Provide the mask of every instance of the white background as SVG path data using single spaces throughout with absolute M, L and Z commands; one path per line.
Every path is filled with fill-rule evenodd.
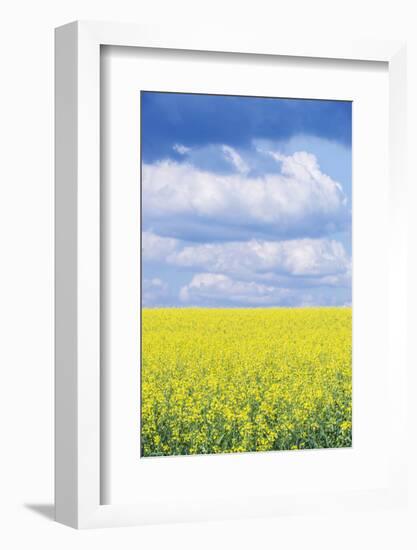
M 1 11 L 1 44 L 0 129 L 2 152 L 0 165 L 1 207 L 0 363 L 2 375 L 0 386 L 1 449 L 0 454 L 0 544 L 5 548 L 101 548 L 254 548 L 348 548 L 409 549 L 417 546 L 415 524 L 417 510 L 336 516 L 282 517 L 274 519 L 168 526 L 159 526 L 80 532 L 52 523 L 44 514 L 50 515 L 53 495 L 53 27 L 75 19 L 89 19 L 176 24 L 213 23 L 213 33 L 218 23 L 247 27 L 249 33 L 260 32 L 266 24 L 281 34 L 305 38 L 310 34 L 353 36 L 408 39 L 409 180 L 414 183 L 413 151 L 417 151 L 416 133 L 417 109 L 411 98 L 417 98 L 417 40 L 412 1 L 353 1 L 344 3 L 324 0 L 283 2 L 260 0 L 253 2 L 215 0 L 205 3 L 184 0 L 141 2 L 137 0 L 78 0 L 66 1 L 40 0 L 33 2 L 16 0 Z M 417 218 L 414 212 L 417 196 L 416 184 L 410 190 L 411 238 L 414 234 L 410 280 L 417 280 L 416 244 Z M 410 287 L 410 336 L 413 330 L 412 311 L 417 305 L 415 289 Z M 416 375 L 410 371 L 410 396 L 416 386 Z M 416 476 L 413 467 L 411 485 L 415 504 Z M 415 420 L 416 406 L 411 401 L 410 410 Z M 416 465 L 416 445 L 411 450 Z M 409 429 L 416 435 L 414 421 Z

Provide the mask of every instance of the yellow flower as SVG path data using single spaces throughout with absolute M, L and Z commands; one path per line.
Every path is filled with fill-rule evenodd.
M 142 317 L 142 407 L 141 442 L 144 456 L 210 453 L 350 446 L 352 429 L 351 384 L 351 308 L 259 309 L 173 309 L 144 309 Z

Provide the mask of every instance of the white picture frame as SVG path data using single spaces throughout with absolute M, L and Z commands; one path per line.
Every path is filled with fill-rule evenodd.
M 390 315 L 398 319 L 397 327 L 391 336 L 398 352 L 395 376 L 390 372 L 390 397 L 398 410 L 396 421 L 405 420 L 406 364 L 405 322 L 406 314 L 406 251 L 404 246 L 406 233 L 405 160 L 405 45 L 400 42 L 375 41 L 337 42 L 295 40 L 291 44 L 269 34 L 249 35 L 243 31 L 218 28 L 215 37 L 209 28 L 179 29 L 107 23 L 74 22 L 56 29 L 56 330 L 56 429 L 56 490 L 55 501 L 57 521 L 78 528 L 130 525 L 158 521 L 158 515 L 151 503 L 147 512 L 133 504 L 101 504 L 101 415 L 100 352 L 100 305 L 101 301 L 100 274 L 100 47 L 105 45 L 266 55 L 340 60 L 379 61 L 388 63 L 389 85 L 390 226 L 392 257 L 390 275 L 402 291 L 390 300 Z M 210 518 L 220 518 L 310 511 L 338 506 L 342 509 L 375 506 L 377 502 L 389 507 L 404 502 L 406 489 L 404 434 L 400 425 L 386 490 L 361 491 L 356 494 L 289 495 L 284 500 L 262 499 L 234 509 L 210 505 L 191 515 L 176 507 L 175 498 L 159 519 L 167 521 Z

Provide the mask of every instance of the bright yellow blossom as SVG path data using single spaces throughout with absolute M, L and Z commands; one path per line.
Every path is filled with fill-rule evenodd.
M 351 308 L 205 309 L 201 308 L 173 309 L 144 309 L 142 317 L 142 456 L 176 455 L 340 447 L 351 446 L 352 437 L 351 376 Z

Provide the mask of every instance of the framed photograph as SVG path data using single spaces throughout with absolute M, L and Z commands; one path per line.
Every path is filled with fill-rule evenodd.
M 290 45 L 268 34 L 248 37 L 243 31 L 211 33 L 206 29 L 178 31 L 121 24 L 76 22 L 56 29 L 56 520 L 77 528 L 311 512 L 401 506 L 406 499 L 405 408 L 406 380 L 406 271 L 405 120 L 405 45 L 386 41 L 328 43 L 297 41 Z

